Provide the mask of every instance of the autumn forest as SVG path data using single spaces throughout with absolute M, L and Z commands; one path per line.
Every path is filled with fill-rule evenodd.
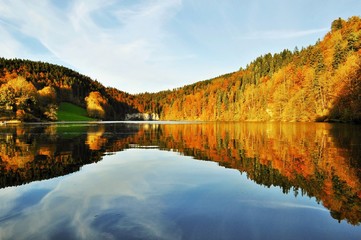
M 249 121 L 284 121 L 311 122 L 316 121 L 361 122 L 361 17 L 352 17 L 347 20 L 337 19 L 332 22 L 330 31 L 313 45 L 299 49 L 285 50 L 279 53 L 262 55 L 243 68 L 231 73 L 175 89 L 155 93 L 129 94 L 114 88 L 106 87 L 88 77 L 62 66 L 28 60 L 0 58 L 0 120 L 17 119 L 23 121 L 59 121 L 58 111 L 61 103 L 70 103 L 86 110 L 88 117 L 101 120 L 148 119 L 173 120 Z

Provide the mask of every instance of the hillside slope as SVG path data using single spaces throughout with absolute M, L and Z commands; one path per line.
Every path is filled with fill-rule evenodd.
M 286 50 L 278 54 L 267 54 L 258 58 L 247 66 L 247 68 L 209 80 L 200 82 L 171 91 L 162 92 L 154 94 L 143 94 L 137 95 L 135 107 L 142 111 L 157 112 L 163 120 L 191 120 L 266 121 L 361 121 L 361 18 L 352 16 L 348 21 L 338 19 L 332 22 L 331 31 L 325 35 L 322 41 L 318 41 L 315 45 L 299 50 L 295 48 L 293 52 Z

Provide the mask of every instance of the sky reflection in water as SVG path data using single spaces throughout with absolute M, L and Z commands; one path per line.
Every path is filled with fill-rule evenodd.
M 258 185 L 236 170 L 223 168 L 214 162 L 198 161 L 174 152 L 161 151 L 157 149 L 129 149 L 105 157 L 102 161 L 81 167 L 81 171 L 49 180 L 35 182 L 17 187 L 10 187 L 0 190 L 0 239 L 357 239 L 361 234 L 361 229 L 343 222 L 339 223 L 330 217 L 330 212 L 321 205 L 316 203 L 314 198 L 284 194 L 279 187 L 267 187 Z

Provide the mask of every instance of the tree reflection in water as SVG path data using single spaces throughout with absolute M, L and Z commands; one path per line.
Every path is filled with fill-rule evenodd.
M 222 166 L 239 170 L 256 183 L 266 186 L 279 186 L 284 193 L 293 192 L 296 196 L 300 194 L 313 197 L 330 211 L 332 217 L 338 220 L 345 220 L 352 224 L 359 224 L 361 220 L 361 151 L 360 126 L 350 125 L 335 125 L 319 123 L 224 123 L 160 124 L 156 123 L 136 123 L 64 124 L 0 126 L 0 187 L 16 186 L 38 180 L 47 179 L 68 174 L 79 170 L 83 165 L 100 161 L 104 155 L 136 147 L 156 147 L 162 150 L 172 151 L 201 160 L 218 162 Z

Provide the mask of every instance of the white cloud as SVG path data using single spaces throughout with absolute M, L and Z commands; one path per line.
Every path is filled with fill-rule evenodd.
M 2 57 L 12 58 L 15 55 L 20 55 L 21 53 L 22 52 L 18 51 L 22 49 L 21 44 L 14 40 L 7 30 L 0 26 L 0 34 L 2 41 L 0 41 L 0 48 L 2 49 L 1 52 Z
M 154 57 L 161 58 L 171 58 L 167 52 L 166 45 L 164 39 L 167 35 L 164 29 L 166 23 L 179 8 L 182 3 L 178 0 L 170 1 L 143 1 L 134 3 L 130 6 L 121 6 L 118 1 L 108 1 L 105 5 L 104 1 L 74 1 L 67 9 L 60 9 L 48 1 L 43 2 L 33 1 L 7 1 L 6 7 L 0 7 L 0 14 L 4 20 L 10 24 L 2 24 L 0 31 L 4 32 L 0 45 L 5 47 L 10 43 L 6 57 L 18 57 L 34 59 L 36 54 L 29 49 L 26 55 L 18 53 L 17 49 L 27 49 L 26 42 L 21 44 L 16 37 L 5 33 L 14 28 L 22 34 L 36 39 L 49 50 L 52 56 L 47 58 L 59 59 L 67 65 L 89 76 L 97 79 L 105 85 L 114 86 L 127 91 L 134 92 L 141 89 L 135 85 L 144 85 L 143 81 L 147 79 L 150 83 L 148 89 L 162 77 L 165 82 L 167 77 L 162 65 L 150 60 Z M 110 28 L 108 18 L 108 26 L 102 26 L 108 16 L 112 20 Z
M 286 39 L 303 37 L 315 34 L 326 33 L 329 29 L 327 28 L 320 28 L 320 29 L 300 30 L 280 30 L 260 31 L 256 31 L 251 33 L 241 38 L 246 39 Z

